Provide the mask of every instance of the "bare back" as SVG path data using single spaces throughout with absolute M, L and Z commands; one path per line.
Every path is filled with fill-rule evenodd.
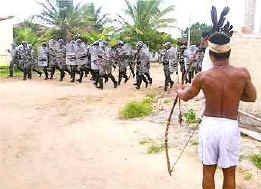
M 244 71 L 240 68 L 236 68 L 229 65 L 225 65 L 227 66 L 217 67 L 210 70 L 202 73 L 200 79 L 201 88 L 205 94 L 206 100 L 206 106 L 204 115 L 214 117 L 221 117 L 233 119 L 237 119 L 239 103 L 245 87 L 246 83 L 246 75 Z
M 192 86 L 184 90 L 178 92 L 179 97 L 183 100 L 187 101 L 198 95 L 199 91 L 203 89 L 206 99 L 205 116 L 226 118 L 233 119 L 237 119 L 238 115 L 238 109 L 240 100 L 248 102 L 254 102 L 256 99 L 256 91 L 251 81 L 250 75 L 248 71 L 244 68 L 237 68 L 228 64 L 223 64 L 225 65 L 215 67 L 207 71 L 199 73 L 194 79 L 192 83 Z

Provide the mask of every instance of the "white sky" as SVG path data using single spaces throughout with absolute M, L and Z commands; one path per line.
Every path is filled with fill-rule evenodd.
M 231 8 L 229 19 L 234 25 L 234 26 L 239 27 L 243 25 L 244 5 L 244 0 L 164 0 L 163 7 L 171 5 L 175 5 L 175 10 L 173 14 L 177 21 L 176 25 L 181 28 L 186 28 L 189 24 L 197 21 L 202 22 L 210 23 L 210 8 L 212 4 L 216 5 L 219 11 L 228 3 Z M 40 9 L 35 0 L 1 0 L 0 12 L 0 16 L 14 15 L 22 20 L 23 19 L 29 16 L 37 13 Z M 117 14 L 123 14 L 123 11 L 126 6 L 124 0 L 73 0 L 76 2 L 83 2 L 81 3 L 90 2 L 94 2 L 98 6 L 103 6 L 103 12 L 108 13 L 114 16 Z M 166 32 L 173 34 L 176 32 L 171 29 Z M 136 0 L 129 0 L 133 2 Z

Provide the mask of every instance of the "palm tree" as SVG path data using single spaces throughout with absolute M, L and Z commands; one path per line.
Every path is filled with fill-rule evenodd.
M 68 34 L 72 33 L 78 28 L 79 28 L 83 27 L 81 18 L 80 7 L 80 3 L 75 6 L 67 6 L 61 7 L 53 0 L 45 0 L 37 3 L 42 7 L 42 12 L 38 15 L 35 16 L 38 18 L 46 24 L 50 25 L 51 26 L 55 26 L 55 28 L 57 32 L 58 37 L 60 37 L 66 39 L 68 35 Z
M 100 33 L 104 29 L 104 25 L 106 25 L 109 21 L 108 14 L 102 14 L 101 9 L 102 11 L 102 7 L 98 7 L 97 9 L 93 3 L 89 3 L 83 5 L 80 10 L 83 17 L 83 21 L 90 26 L 86 29 L 89 31 L 93 31 L 93 30 Z
M 127 19 L 120 15 L 117 15 L 120 17 L 116 21 L 120 23 L 121 25 L 120 31 L 126 36 L 135 40 L 135 41 L 142 40 L 148 44 L 152 41 L 151 37 L 153 36 L 152 33 L 158 32 L 159 29 L 164 28 L 172 27 L 172 23 L 176 20 L 173 18 L 167 18 L 166 15 L 174 11 L 174 7 L 173 5 L 163 9 L 159 9 L 162 3 L 162 0 L 136 0 L 133 5 L 129 0 L 125 0 L 127 8 L 125 11 L 126 15 L 130 17 L 131 23 Z

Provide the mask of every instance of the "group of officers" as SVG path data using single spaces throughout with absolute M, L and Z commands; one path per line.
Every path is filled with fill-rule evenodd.
M 136 80 L 135 84 L 137 89 L 140 89 L 143 81 L 146 88 L 152 83 L 152 78 L 150 74 L 150 53 L 148 47 L 141 41 L 137 42 L 136 49 L 132 48 L 129 44 L 119 41 L 113 46 L 109 46 L 107 42 L 103 40 L 99 40 L 89 45 L 85 44 L 81 39 L 80 35 L 76 35 L 73 40 L 67 43 L 62 39 L 57 40 L 52 39 L 47 42 L 43 42 L 38 49 L 37 58 L 34 57 L 35 54 L 32 46 L 26 42 L 24 40 L 21 45 L 17 46 L 13 43 L 10 52 L 12 56 L 12 60 L 10 64 L 10 77 L 13 77 L 13 71 L 15 66 L 24 73 L 23 80 L 32 79 L 32 72 L 38 73 L 40 78 L 44 72 L 45 80 L 54 78 L 55 72 L 57 69 L 60 73 L 60 81 L 63 81 L 64 77 L 68 74 L 72 82 L 77 81 L 81 83 L 84 77 L 91 73 L 91 79 L 96 87 L 100 89 L 104 88 L 104 82 L 107 83 L 110 79 L 113 83 L 115 89 L 120 85 L 123 78 L 125 83 L 129 80 L 130 76 L 128 76 L 127 71 L 129 69 L 132 75 Z M 180 42 L 179 43 L 177 48 L 172 46 L 171 42 L 167 42 L 164 46 L 164 50 L 160 51 L 160 62 L 162 63 L 165 77 L 165 83 L 164 90 L 167 91 L 167 89 L 173 87 L 174 82 L 171 78 L 173 73 L 178 74 L 178 65 L 180 65 L 180 70 L 182 73 L 182 80 L 184 77 L 185 73 L 188 68 L 189 61 L 195 52 L 198 51 L 198 47 L 193 45 L 187 48 L 185 44 Z M 202 51 L 195 60 L 193 64 L 190 68 L 188 76 L 185 79 L 187 83 L 190 83 L 195 73 L 201 71 L 201 64 L 204 53 Z M 118 66 L 118 80 L 115 78 L 113 70 L 117 68 Z

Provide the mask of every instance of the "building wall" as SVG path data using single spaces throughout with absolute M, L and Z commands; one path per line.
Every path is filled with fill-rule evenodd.
M 12 19 L 7 19 L 9 20 L 0 21 L 0 42 L 0 65 L 7 64 L 9 64 L 10 58 L 11 58 L 8 52 L 7 53 L 7 49 L 10 49 L 11 44 L 13 41 L 13 28 Z
M 255 29 L 255 22 L 256 6 L 256 0 L 245 0 L 245 12 L 244 25 L 247 26 L 253 30 Z
M 258 95 L 258 99 L 256 103 L 241 103 L 243 109 L 244 109 L 248 112 L 252 112 L 261 115 L 261 76 L 260 72 L 261 68 L 260 59 L 261 61 L 261 55 L 260 51 L 261 47 L 261 37 L 256 37 L 238 36 L 234 35 L 236 36 L 232 38 L 232 47 L 231 58 L 230 63 L 235 66 L 244 67 L 246 67 L 249 71 L 251 75 L 252 79 L 253 82 L 257 89 Z

